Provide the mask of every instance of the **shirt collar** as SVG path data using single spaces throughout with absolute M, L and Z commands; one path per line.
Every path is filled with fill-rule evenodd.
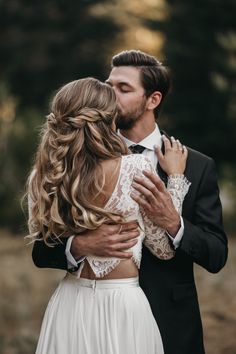
M 139 142 L 138 143 L 138 145 L 140 145 L 150 150 L 154 150 L 154 145 L 156 145 L 160 147 L 162 146 L 162 139 L 160 131 L 157 125 L 158 124 L 155 124 L 155 128 L 152 133 L 147 136 L 142 140 Z M 118 134 L 120 135 L 127 145 L 129 147 L 132 145 L 136 145 L 137 143 L 134 142 L 128 139 L 121 134 L 119 130 L 118 129 Z

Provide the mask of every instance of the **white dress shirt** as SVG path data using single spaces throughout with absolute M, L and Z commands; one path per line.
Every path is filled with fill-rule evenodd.
M 141 153 L 144 155 L 148 157 L 151 161 L 153 165 L 154 169 L 156 169 L 157 163 L 157 157 L 154 151 L 154 146 L 158 146 L 161 147 L 162 145 L 162 137 L 159 129 L 157 125 L 157 123 L 153 132 L 137 144 L 139 145 L 145 147 L 145 150 Z M 138 143 L 135 143 L 125 137 L 118 131 L 118 133 L 123 139 L 129 148 L 131 145 L 135 145 Z
M 125 137 L 118 131 L 118 134 L 123 138 L 129 148 L 131 145 L 135 145 L 137 144 L 142 146 L 146 148 L 145 149 L 142 153 L 144 155 L 148 157 L 151 161 L 155 170 L 158 162 L 154 147 L 157 146 L 162 147 L 162 137 L 159 129 L 157 125 L 158 124 L 155 124 L 155 128 L 153 132 L 146 137 L 141 141 L 137 143 L 135 143 Z M 83 261 L 85 257 L 81 257 L 78 261 L 75 260 L 70 251 L 72 241 L 74 237 L 75 236 L 72 236 L 68 239 L 65 252 L 68 264 L 68 268 L 76 267 L 79 263 Z M 169 237 L 172 241 L 175 248 L 175 249 L 178 247 L 183 236 L 184 230 L 184 225 L 182 217 L 181 218 L 181 226 L 178 232 L 174 238 L 170 235 L 167 233 Z

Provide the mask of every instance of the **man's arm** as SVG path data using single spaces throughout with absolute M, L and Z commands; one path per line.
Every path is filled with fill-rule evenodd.
M 44 268 L 51 268 L 67 270 L 67 261 L 65 253 L 65 251 L 67 239 L 63 239 L 61 244 L 58 244 L 53 247 L 50 247 L 46 245 L 44 241 L 40 240 L 35 241 L 33 247 L 32 254 L 32 258 L 34 263 L 37 267 Z
M 196 195 L 194 203 L 193 219 L 191 221 L 184 219 L 184 232 L 179 246 L 176 252 L 182 251 L 186 253 L 191 257 L 193 261 L 200 265 L 212 273 L 216 273 L 224 266 L 227 259 L 227 239 L 223 229 L 222 218 L 222 212 L 221 203 L 219 197 L 219 190 L 217 182 L 217 176 L 214 162 L 211 158 L 207 160 Z M 178 232 L 179 223 L 173 204 L 164 184 L 159 177 L 148 172 L 144 175 L 149 179 L 143 178 L 136 178 L 134 187 L 145 197 L 144 199 L 138 195 L 132 197 L 145 209 L 152 221 L 166 230 L 173 236 Z
M 101 225 L 98 229 L 86 232 L 78 236 L 74 237 L 71 246 L 71 253 L 75 260 L 77 260 L 83 256 L 92 255 L 110 257 L 117 257 L 127 259 L 132 257 L 132 253 L 126 251 L 135 245 L 140 232 L 136 221 L 132 221 L 127 223 L 114 225 Z M 66 249 L 67 239 L 62 239 L 62 243 L 58 244 L 53 247 L 49 247 L 42 241 L 36 241 L 33 247 L 32 256 L 34 263 L 37 267 L 45 268 L 68 269 L 68 264 L 65 252 Z
M 184 234 L 179 249 L 183 251 L 192 257 L 193 261 L 200 265 L 209 271 L 215 273 L 221 270 L 225 264 L 228 256 L 227 238 L 223 228 L 222 215 L 222 208 L 219 196 L 219 190 L 217 182 L 217 175 L 214 161 L 212 159 L 208 159 L 198 190 L 197 196 L 194 207 L 193 223 L 185 219 L 184 220 Z

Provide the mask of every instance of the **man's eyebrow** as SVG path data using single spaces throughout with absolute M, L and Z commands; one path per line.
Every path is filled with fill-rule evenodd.
M 127 86 L 131 88 L 133 87 L 130 83 L 126 82 L 119 82 L 118 84 L 121 86 Z
M 122 86 L 127 86 L 131 88 L 133 88 L 133 86 L 127 82 L 125 81 L 121 81 L 117 83 L 117 85 Z M 107 84 L 111 86 L 112 86 L 112 80 L 111 82 L 108 78 L 105 82 Z

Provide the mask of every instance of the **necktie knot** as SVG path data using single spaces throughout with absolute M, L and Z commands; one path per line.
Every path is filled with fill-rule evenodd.
M 133 154 L 141 154 L 145 149 L 146 148 L 142 146 L 137 144 L 138 145 L 131 145 L 129 148 Z

